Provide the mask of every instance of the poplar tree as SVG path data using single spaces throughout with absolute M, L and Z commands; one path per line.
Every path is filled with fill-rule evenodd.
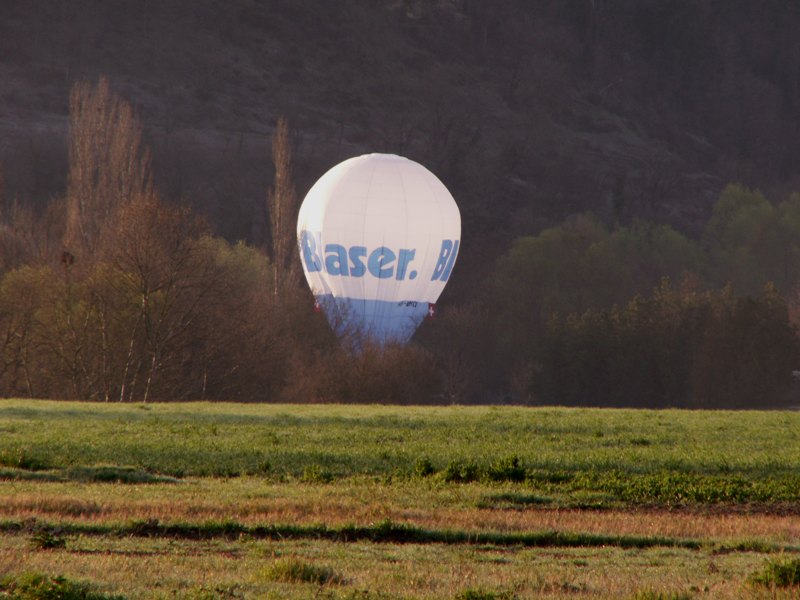
M 70 93 L 69 162 L 68 185 L 66 204 L 66 228 L 63 246 L 82 261 L 95 259 L 105 235 L 113 226 L 119 211 L 139 197 L 149 196 L 152 192 L 152 184 L 149 151 L 142 145 L 142 126 L 132 107 L 112 91 L 107 78 L 101 77 L 95 87 L 87 82 L 76 83 Z
M 275 174 L 274 183 L 267 196 L 267 207 L 270 227 L 271 257 L 273 267 L 274 293 L 278 295 L 296 285 L 298 273 L 296 251 L 296 221 L 298 209 L 297 196 L 292 177 L 292 164 L 289 127 L 286 119 L 282 117 L 278 120 L 275 133 L 272 140 L 272 156 Z

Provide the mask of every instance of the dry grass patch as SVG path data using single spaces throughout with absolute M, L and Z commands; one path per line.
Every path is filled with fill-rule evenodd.
M 779 544 L 797 544 L 800 539 L 800 519 L 791 515 L 749 513 L 739 510 L 725 511 L 718 507 L 712 512 L 639 509 L 592 511 L 532 505 L 523 509 L 481 509 L 476 507 L 487 493 L 498 493 L 482 485 L 429 487 L 424 485 L 381 485 L 354 481 L 318 486 L 296 483 L 274 484 L 247 478 L 234 480 L 205 479 L 188 481 L 180 485 L 151 485 L 143 486 L 15 483 L 13 487 L 0 487 L 0 517 L 21 521 L 34 518 L 66 523 L 121 523 L 156 520 L 162 523 L 233 521 L 248 526 L 272 523 L 306 525 L 323 523 L 331 527 L 340 527 L 350 523 L 365 524 L 389 520 L 428 529 L 502 532 L 557 531 L 579 533 L 702 539 L 724 541 L 756 539 Z
M 344 583 L 344 578 L 329 567 L 319 566 L 291 558 L 286 558 L 275 561 L 262 571 L 262 575 L 266 581 L 293 583 L 308 583 L 320 585 L 339 584 Z
M 432 544 L 428 545 L 361 542 L 344 544 L 322 540 L 266 540 L 230 539 L 197 541 L 153 538 L 71 537 L 66 549 L 42 551 L 31 549 L 24 538 L 0 535 L 0 565 L 13 565 L 17 570 L 62 574 L 70 579 L 95 581 L 101 589 L 123 593 L 132 600 L 159 597 L 190 597 L 198 590 L 227 589 L 235 583 L 237 593 L 246 597 L 275 597 L 304 600 L 316 593 L 309 586 L 319 587 L 319 583 L 290 583 L 265 579 L 262 572 L 279 559 L 307 565 L 322 565 L 336 574 L 346 574 L 346 586 L 325 586 L 319 598 L 371 597 L 450 600 L 465 590 L 513 591 L 520 600 L 536 598 L 559 599 L 590 597 L 598 600 L 628 598 L 640 590 L 686 591 L 691 587 L 709 591 L 697 596 L 725 600 L 742 599 L 745 574 L 762 566 L 765 556 L 757 553 L 734 553 L 716 556 L 702 551 L 673 548 L 630 549 L 612 548 L 530 548 Z M 676 589 L 676 573 L 680 573 L 680 586 Z

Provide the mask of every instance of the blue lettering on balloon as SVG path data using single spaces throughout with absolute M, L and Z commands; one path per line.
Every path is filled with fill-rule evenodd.
M 396 257 L 395 253 L 390 249 L 384 246 L 381 246 L 370 253 L 367 264 L 370 274 L 380 279 L 391 278 L 394 272 L 394 267 L 390 265 L 395 261 Z
M 447 281 L 454 265 L 458 250 L 459 244 L 459 240 L 452 240 L 444 239 L 441 246 L 440 253 L 430 281 L 439 280 L 445 282 Z
M 415 257 L 416 250 L 412 249 L 400 249 L 396 273 L 396 280 L 401 281 L 405 279 L 407 268 L 409 264 Z M 411 279 L 414 279 L 415 274 L 411 274 Z
M 352 246 L 349 250 L 349 255 L 351 263 L 350 271 L 350 275 L 354 277 L 362 277 L 366 271 L 365 265 L 363 259 L 366 257 L 367 251 L 366 247 L 362 246 Z
M 300 245 L 303 258 L 307 272 L 317 272 L 322 270 L 322 262 L 316 250 L 318 244 L 319 234 L 314 235 L 313 233 L 303 230 L 300 237 Z
M 321 233 L 304 230 L 299 235 L 299 244 L 303 262 L 307 272 L 312 273 L 323 271 L 332 276 L 362 277 L 368 273 L 376 278 L 385 279 L 394 277 L 397 281 L 412 280 L 418 276 L 418 272 L 411 267 L 416 256 L 416 249 L 400 248 L 396 251 L 385 246 L 380 246 L 370 252 L 366 246 L 346 246 L 335 243 L 329 243 L 324 245 L 324 256 L 321 252 Z M 454 251 L 451 240 L 444 240 L 439 262 L 434 279 L 441 277 L 446 280 L 454 258 Z M 444 241 L 450 244 L 445 252 Z M 458 241 L 456 241 L 455 251 L 457 251 Z
M 460 240 L 454 240 L 452 250 L 446 267 L 443 274 L 442 273 L 441 281 L 448 281 L 456 260 L 458 252 Z
M 349 274 L 347 260 L 347 253 L 345 247 L 339 244 L 326 244 L 325 249 L 326 256 L 325 259 L 325 263 L 326 271 L 331 275 L 341 275 L 346 276 Z

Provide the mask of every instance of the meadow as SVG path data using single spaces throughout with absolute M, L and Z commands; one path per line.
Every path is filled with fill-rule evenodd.
M 798 598 L 800 537 L 800 413 L 773 411 L 662 411 L 504 407 L 418 407 L 194 403 L 168 404 L 101 404 L 0 399 L 0 598 L 72 597 L 125 598 L 757 598 Z M 789 579 L 769 578 L 776 569 Z

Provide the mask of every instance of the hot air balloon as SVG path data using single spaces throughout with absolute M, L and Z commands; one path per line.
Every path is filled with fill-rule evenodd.
M 423 166 L 406 158 L 389 154 L 369 154 L 348 159 L 329 170 L 310 189 L 300 208 L 297 229 L 299 247 L 304 273 L 318 304 L 339 337 L 352 333 L 379 344 L 407 342 L 421 322 L 428 316 L 451 275 L 459 250 L 461 226 L 459 210 L 452 196 L 439 179 Z

